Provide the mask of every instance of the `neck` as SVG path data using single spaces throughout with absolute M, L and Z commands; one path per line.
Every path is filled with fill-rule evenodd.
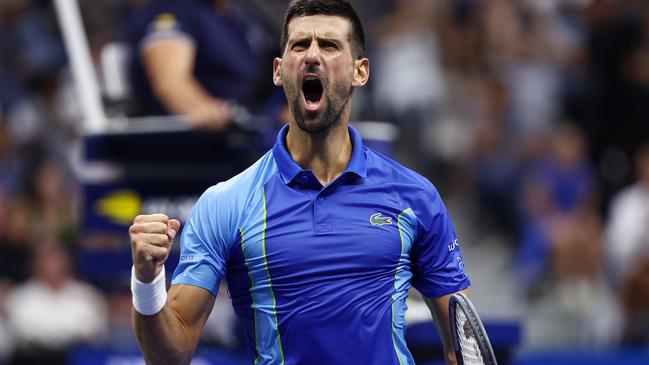
M 293 121 L 290 125 L 286 140 L 287 148 L 292 158 L 302 169 L 310 169 L 323 186 L 325 186 L 335 180 L 346 168 L 351 158 L 352 150 L 352 144 L 348 129 L 348 122 L 341 122 L 330 130 L 320 134 L 311 134 L 300 129 Z

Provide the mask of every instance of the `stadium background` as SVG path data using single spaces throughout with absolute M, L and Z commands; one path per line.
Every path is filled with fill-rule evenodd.
M 471 295 L 490 332 L 502 364 L 649 364 L 649 329 L 646 273 L 633 278 L 627 267 L 647 267 L 649 236 L 631 252 L 618 252 L 629 238 L 615 229 L 613 214 L 636 215 L 635 211 L 615 212 L 612 201 L 635 181 L 633 156 L 649 139 L 649 2 L 642 0 L 352 0 L 365 24 L 372 69 L 370 85 L 355 94 L 353 119 L 369 143 L 429 177 L 438 186 L 452 214 L 473 286 Z M 0 0 L 0 364 L 142 364 L 130 326 L 130 250 L 126 228 L 135 213 L 161 211 L 182 219 L 203 189 L 238 172 L 267 148 L 280 124 L 261 120 L 252 129 L 235 126 L 219 132 L 195 132 L 170 119 L 128 120 L 129 98 L 115 70 L 133 12 L 146 0 L 66 1 L 79 5 L 92 61 L 102 94 L 102 122 L 89 129 L 53 2 L 46 0 Z M 208 324 L 195 364 L 242 363 L 225 289 Z M 408 315 L 410 344 L 420 363 L 438 363 L 439 348 L 426 309 L 413 292 Z M 286 1 L 232 1 L 260 21 L 274 42 Z M 638 223 L 629 230 L 643 231 L 649 217 Z

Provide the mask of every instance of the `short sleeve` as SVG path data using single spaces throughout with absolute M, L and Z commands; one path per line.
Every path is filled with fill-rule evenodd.
M 468 287 L 471 283 L 464 270 L 464 262 L 460 250 L 460 245 L 450 219 L 448 212 L 437 191 L 432 191 L 430 199 L 415 211 L 418 219 L 418 229 L 417 236 L 412 248 L 411 257 L 413 264 L 413 286 L 425 296 L 430 297 L 437 297 L 457 292 Z
M 156 41 L 167 39 L 178 39 L 187 41 L 192 43 L 196 43 L 197 31 L 196 27 L 198 23 L 190 8 L 183 7 L 180 1 L 179 4 L 166 4 L 150 11 L 145 18 L 143 32 L 139 44 L 139 49 L 144 50 L 155 44 Z
M 224 277 L 230 249 L 236 237 L 234 218 L 235 214 L 226 194 L 220 193 L 218 185 L 207 190 L 199 199 L 193 208 L 182 232 L 180 242 L 180 253 L 179 262 L 173 275 L 172 284 L 186 284 L 201 287 L 208 290 L 215 296 L 218 292 L 220 280 Z

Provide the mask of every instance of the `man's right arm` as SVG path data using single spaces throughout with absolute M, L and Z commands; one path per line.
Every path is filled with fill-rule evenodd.
M 148 364 L 189 364 L 198 342 L 204 324 L 211 311 L 215 298 L 208 290 L 190 285 L 172 285 L 164 300 L 165 289 L 164 280 L 153 280 L 164 274 L 163 269 L 169 253 L 173 239 L 180 227 L 180 222 L 161 214 L 137 216 L 129 230 L 133 258 L 134 302 L 140 306 L 140 311 L 150 315 L 144 315 L 134 308 L 133 315 L 133 322 L 135 334 Z
M 203 326 L 211 311 L 215 298 L 210 292 L 202 288 L 189 285 L 173 285 L 169 290 L 166 304 L 160 313 L 150 316 L 142 315 L 133 309 L 133 322 L 135 334 L 148 364 L 189 364 L 199 340 Z

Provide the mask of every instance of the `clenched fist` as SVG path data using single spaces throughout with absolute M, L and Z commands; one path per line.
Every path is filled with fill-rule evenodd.
M 173 240 L 180 227 L 180 222 L 175 219 L 169 219 L 166 215 L 160 214 L 154 214 L 150 215 L 138 215 L 129 229 L 135 275 L 138 280 L 145 283 L 149 283 L 155 279 L 162 269 L 164 263 L 169 255 Z

